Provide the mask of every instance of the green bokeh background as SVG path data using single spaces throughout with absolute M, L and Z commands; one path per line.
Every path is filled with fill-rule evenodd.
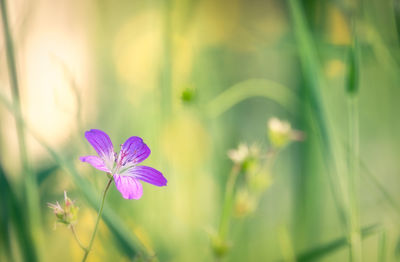
M 85 1 L 20 0 L 7 2 L 9 22 L 14 44 L 21 104 L 27 141 L 28 169 L 22 164 L 14 116 L 10 110 L 12 95 L 3 26 L 0 47 L 0 166 L 0 261 L 79 261 L 83 254 L 66 227 L 58 224 L 54 231 L 55 218 L 46 203 L 61 201 L 65 189 L 80 208 L 77 231 L 83 242 L 88 243 L 94 224 L 101 193 L 107 181 L 106 175 L 79 161 L 78 157 L 94 153 L 84 137 L 84 131 L 93 128 L 102 129 L 110 135 L 116 150 L 131 135 L 141 136 L 151 149 L 153 154 L 143 163 L 161 170 L 168 180 L 168 187 L 160 188 L 145 184 L 142 199 L 128 201 L 112 186 L 106 201 L 106 220 L 102 222 L 88 261 L 139 261 L 150 255 L 154 261 L 214 261 L 209 232 L 217 229 L 223 204 L 225 187 L 232 164 L 226 153 L 240 143 L 258 144 L 265 152 L 271 146 L 267 136 L 267 122 L 272 116 L 288 120 L 294 129 L 304 131 L 306 139 L 301 142 L 293 142 L 280 152 L 270 172 L 272 182 L 261 198 L 257 209 L 244 219 L 234 218 L 229 235 L 231 246 L 225 261 L 278 261 L 302 258 L 308 261 L 348 261 L 347 233 L 341 222 L 332 195 L 340 177 L 347 181 L 349 177 L 348 137 L 349 95 L 346 91 L 350 66 L 349 53 L 354 51 L 358 91 L 355 95 L 359 116 L 359 155 L 351 161 L 361 160 L 358 175 L 360 228 L 374 227 L 371 234 L 362 240 L 363 261 L 396 261 L 400 259 L 398 218 L 400 214 L 399 173 L 400 124 L 398 120 L 400 91 L 400 2 L 396 0 L 332 1 L 269 0 L 263 1 L 247 0 Z

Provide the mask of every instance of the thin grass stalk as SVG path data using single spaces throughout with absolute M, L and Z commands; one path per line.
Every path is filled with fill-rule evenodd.
M 387 241 L 386 232 L 384 231 L 380 234 L 378 246 L 378 260 L 376 261 L 383 262 L 387 261 L 386 250 L 387 252 Z
M 171 113 L 172 109 L 172 63 L 173 49 L 171 37 L 172 37 L 172 27 L 171 22 L 172 2 L 171 0 L 163 1 L 163 25 L 164 23 L 163 32 L 163 54 L 162 67 L 160 73 L 160 81 L 159 85 L 160 89 L 160 94 L 161 115 L 163 122 L 167 121 Z
M 388 204 L 393 210 L 397 215 L 399 219 L 400 217 L 400 206 L 399 204 L 392 195 L 388 192 L 384 186 L 376 177 L 370 170 L 367 166 L 363 161 L 360 161 L 360 166 L 363 172 L 360 174 L 362 174 L 372 183 L 385 199 Z
M 357 42 L 354 34 L 353 44 L 350 48 L 349 57 L 347 82 L 346 89 L 348 99 L 347 100 L 348 138 L 348 151 L 347 155 L 348 175 L 347 179 L 348 191 L 348 197 L 349 201 L 348 208 L 349 231 L 350 249 L 350 260 L 358 262 L 362 260 L 362 248 L 360 228 L 359 194 L 359 123 L 358 100 L 358 66 L 356 54 L 356 46 Z M 353 20 L 353 22 L 353 32 L 355 25 Z
M 357 97 L 351 95 L 348 99 L 348 136 L 349 140 L 348 165 L 349 192 L 348 193 L 350 202 L 349 206 L 350 236 L 350 249 L 351 261 L 362 261 L 362 250 L 360 230 L 359 198 L 359 163 L 358 159 L 359 153 L 359 123 Z
M 20 157 L 22 166 L 22 171 L 24 175 L 24 181 L 26 201 L 28 211 L 30 230 L 35 240 L 39 252 L 38 254 L 40 257 L 40 250 L 43 242 L 42 237 L 40 221 L 39 194 L 36 180 L 29 164 L 25 134 L 24 126 L 19 118 L 15 118 Z M 14 47 L 9 24 L 6 0 L 0 0 L 0 5 L 2 20 L 6 51 L 7 62 L 13 103 L 15 110 L 17 110 L 18 114 L 22 115 L 19 85 L 16 64 Z
M 87 249 L 83 244 L 78 237 L 74 226 L 72 224 L 70 228 L 70 229 L 74 237 L 74 238 L 81 249 L 82 249 L 85 253 Z
M 241 165 L 237 164 L 234 164 L 230 173 L 227 181 L 223 208 L 219 229 L 219 236 L 222 241 L 225 241 L 228 235 L 231 217 L 232 213 L 234 192 L 236 181 L 240 171 Z

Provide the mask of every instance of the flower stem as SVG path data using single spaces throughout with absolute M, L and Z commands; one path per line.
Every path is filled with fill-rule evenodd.
M 98 213 L 98 215 L 93 233 L 92 234 L 89 244 L 86 250 L 85 251 L 84 258 L 83 256 L 82 262 L 86 261 L 87 258 L 92 247 L 94 240 L 98 227 L 101 217 L 104 205 L 106 195 L 109 188 L 113 180 L 113 177 L 111 176 L 103 193 L 101 204 Z
M 232 208 L 233 200 L 234 187 L 236 182 L 236 180 L 240 171 L 241 165 L 237 164 L 235 164 L 232 168 L 226 186 L 225 197 L 222 215 L 221 218 L 219 230 L 219 235 L 222 241 L 226 239 L 229 228 L 230 220 Z
M 75 229 L 73 225 L 72 224 L 70 228 L 73 235 L 78 244 L 82 250 L 86 252 L 87 249 L 82 243 L 77 236 Z

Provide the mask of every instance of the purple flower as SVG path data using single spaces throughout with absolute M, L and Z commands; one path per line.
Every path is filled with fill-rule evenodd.
M 140 137 L 134 136 L 127 139 L 124 144 L 121 145 L 121 149 L 118 155 L 114 152 L 113 145 L 108 135 L 104 132 L 100 130 L 92 129 L 92 130 L 85 132 L 85 137 L 97 152 L 98 156 L 88 156 L 80 157 L 81 162 L 87 162 L 97 169 L 112 174 L 117 188 L 125 199 L 140 199 L 143 191 L 140 180 L 157 186 L 167 186 L 167 179 L 156 169 L 146 166 L 136 166 L 149 156 L 151 152 L 149 148 Z

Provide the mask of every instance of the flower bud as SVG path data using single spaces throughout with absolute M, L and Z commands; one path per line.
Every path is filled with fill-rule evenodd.
M 276 118 L 271 118 L 268 122 L 268 134 L 271 144 L 276 148 L 282 148 L 287 145 L 290 141 L 291 139 L 291 133 L 292 131 L 290 123 L 286 121 L 282 121 Z
M 268 171 L 266 170 L 261 170 L 261 171 L 254 173 L 249 173 L 247 178 L 248 180 L 248 187 L 250 192 L 256 194 L 260 194 L 264 192 L 271 184 L 272 183 L 272 179 Z
M 216 257 L 221 258 L 225 256 L 229 250 L 229 245 L 226 241 L 222 239 L 216 234 L 215 233 L 212 237 L 211 235 L 211 243 L 212 249 Z
M 258 146 L 254 145 L 250 146 L 250 147 L 246 144 L 240 144 L 237 149 L 233 149 L 228 151 L 228 157 L 236 164 L 237 164 L 241 165 L 244 170 L 248 171 L 254 169 L 257 165 L 260 155 L 260 150 Z
M 248 191 L 243 189 L 238 191 L 235 198 L 234 215 L 238 217 L 244 217 L 250 214 L 255 210 L 256 206 L 256 199 L 250 195 Z
M 67 195 L 67 191 L 64 191 L 64 203 L 63 208 L 59 203 L 57 200 L 56 204 L 48 203 L 48 207 L 52 209 L 57 219 L 56 222 L 64 224 L 68 226 L 70 226 L 76 224 L 77 220 L 77 214 L 79 209 L 74 203 Z
M 181 94 L 181 98 L 182 102 L 188 104 L 193 103 L 196 99 L 196 91 L 195 89 L 191 87 L 188 87 L 184 89 Z

